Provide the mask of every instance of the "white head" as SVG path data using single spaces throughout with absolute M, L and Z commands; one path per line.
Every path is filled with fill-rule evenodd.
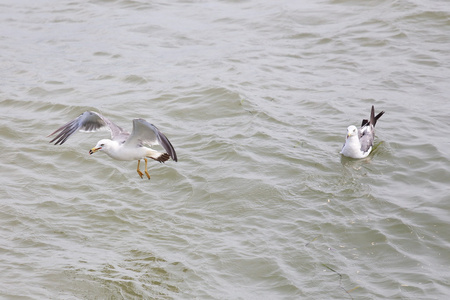
M 108 152 L 109 148 L 110 149 L 112 141 L 109 139 L 103 139 L 99 141 L 98 141 L 96 146 L 91 149 L 90 148 L 89 154 L 91 154 L 91 155 L 98 151 L 103 150 L 107 152 Z
M 352 125 L 347 128 L 347 138 L 354 136 L 357 136 L 358 134 L 358 128 L 357 130 L 356 126 Z

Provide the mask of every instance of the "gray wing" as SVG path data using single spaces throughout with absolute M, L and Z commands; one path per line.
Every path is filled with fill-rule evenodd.
M 361 151 L 366 152 L 373 146 L 373 143 L 375 135 L 374 129 L 372 125 L 371 125 L 364 127 L 359 130 L 359 139 L 361 146 Z
M 123 129 L 116 125 L 100 114 L 95 112 L 90 111 L 86 111 L 79 116 L 75 119 L 71 121 L 59 128 L 48 136 L 57 135 L 49 142 L 52 143 L 56 140 L 55 145 L 61 145 L 73 134 L 77 131 L 90 132 L 95 132 L 103 129 L 109 130 L 111 134 L 111 139 L 121 139 L 125 140 L 128 135 Z
M 161 145 L 174 161 L 177 161 L 177 156 L 175 150 L 170 142 L 166 136 L 154 125 L 148 122 L 143 119 L 133 119 L 133 129 L 131 134 L 125 144 L 134 145 L 142 145 L 146 144 L 151 146 L 156 145 Z

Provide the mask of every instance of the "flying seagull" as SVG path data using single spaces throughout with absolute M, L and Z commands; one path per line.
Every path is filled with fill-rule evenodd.
M 358 127 L 352 125 L 347 128 L 347 135 L 346 140 L 344 144 L 340 153 L 347 157 L 356 158 L 363 158 L 367 157 L 370 153 L 372 149 L 373 144 L 375 135 L 375 126 L 378 120 L 385 112 L 383 111 L 376 116 L 375 117 L 374 106 L 372 106 L 371 111 L 370 120 L 363 119 L 360 130 L 356 128 Z
M 133 119 L 133 129 L 131 134 L 121 128 L 97 112 L 90 111 L 86 111 L 75 119 L 62 126 L 47 137 L 57 134 L 50 142 L 56 145 L 63 145 L 67 139 L 78 130 L 84 132 L 95 132 L 104 129 L 110 130 L 111 135 L 111 139 L 101 139 L 88 153 L 93 154 L 98 151 L 103 151 L 113 159 L 127 161 L 138 160 L 137 168 L 137 172 L 142 179 L 144 174 L 139 169 L 141 159 L 145 160 L 145 174 L 149 180 L 150 176 L 147 169 L 147 158 L 151 158 L 162 163 L 171 158 L 177 162 L 177 156 L 174 148 L 168 139 L 157 127 L 143 119 Z M 155 145 L 160 145 L 165 149 L 166 153 L 162 153 L 145 146 L 152 146 Z

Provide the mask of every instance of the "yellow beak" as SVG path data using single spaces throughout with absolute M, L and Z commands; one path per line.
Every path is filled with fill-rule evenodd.
M 98 150 L 103 149 L 101 147 L 97 148 L 93 147 L 95 148 L 93 148 L 89 150 L 89 154 L 91 155 L 98 151 Z

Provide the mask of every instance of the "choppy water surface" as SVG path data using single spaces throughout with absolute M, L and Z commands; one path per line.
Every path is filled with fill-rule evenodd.
M 450 7 L 447 1 L 429 0 L 379 1 L 63 1 L 3 1 L 0 5 L 0 81 L 0 175 L 0 299 L 445 299 L 450 293 L 449 181 Z M 170 139 L 177 151 L 179 163 L 150 164 L 151 181 L 138 178 L 135 162 L 116 162 L 100 152 L 90 157 L 87 151 L 108 134 L 77 134 L 62 146 L 49 145 L 47 135 L 87 109 L 99 111 L 124 128 L 131 130 L 131 118 L 142 117 L 157 125 Z M 369 116 L 370 106 L 387 112 L 378 122 L 376 148 L 367 159 L 356 161 L 339 156 L 347 126 Z

